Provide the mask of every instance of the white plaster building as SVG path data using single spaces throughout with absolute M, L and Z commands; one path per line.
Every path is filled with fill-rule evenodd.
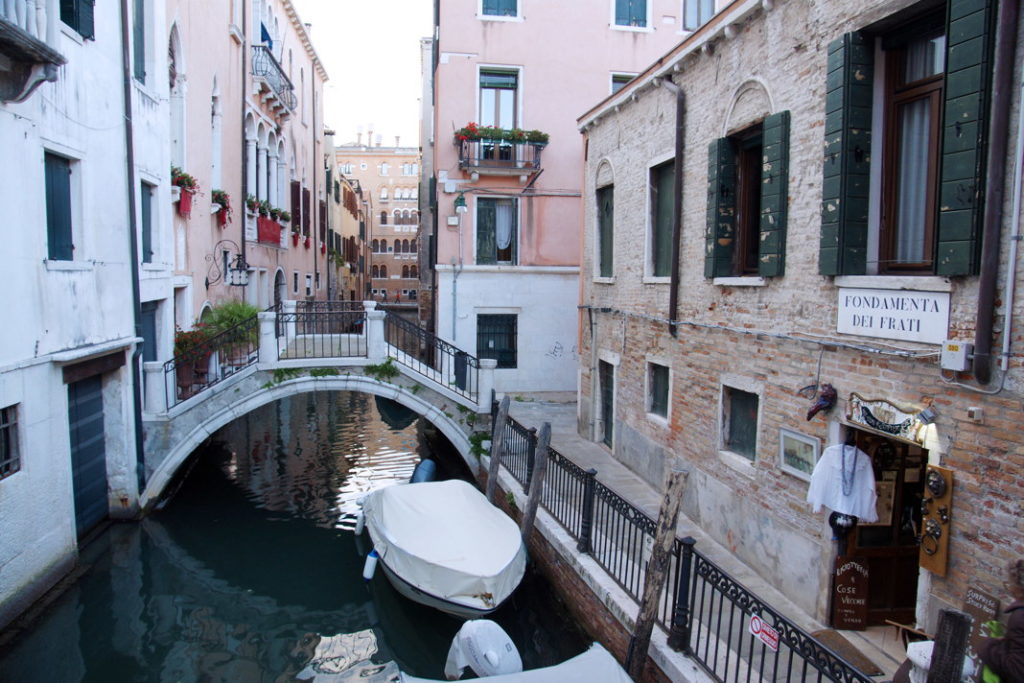
M 0 169 L 0 200 L 11 218 L 0 227 L 7 257 L 5 331 L 0 338 L 0 577 L 0 626 L 4 625 L 74 566 L 79 540 L 108 517 L 134 515 L 140 485 L 136 428 L 141 402 L 139 375 L 144 336 L 154 352 L 169 351 L 169 333 L 158 339 L 156 329 L 169 330 L 170 230 L 163 207 L 170 207 L 166 181 L 168 164 L 161 140 L 166 138 L 166 80 L 159 78 L 166 53 L 149 39 L 164 32 L 160 2 L 137 0 L 123 18 L 119 4 L 81 1 L 37 3 L 15 0 L 0 9 L 0 141 L 5 162 Z M 128 22 L 130 41 L 127 64 L 122 59 L 122 21 Z

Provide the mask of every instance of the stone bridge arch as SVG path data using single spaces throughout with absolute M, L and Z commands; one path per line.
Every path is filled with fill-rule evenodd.
M 280 399 L 308 392 L 355 391 L 391 399 L 430 421 L 453 445 L 474 474 L 479 470 L 479 463 L 471 453 L 470 427 L 456 418 L 457 409 L 450 412 L 445 409 L 458 404 L 425 387 L 415 393 L 408 387 L 359 374 L 343 374 L 332 376 L 304 376 L 274 384 L 272 372 L 254 369 L 217 393 L 193 405 L 184 404 L 167 420 L 147 422 L 145 434 L 147 483 L 138 503 L 143 510 L 149 510 L 158 500 L 181 466 L 198 446 L 220 428 L 256 409 Z

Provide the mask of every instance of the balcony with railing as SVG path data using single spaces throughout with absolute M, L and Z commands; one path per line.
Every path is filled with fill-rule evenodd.
M 541 153 L 547 143 L 529 142 L 513 142 L 505 140 L 480 138 L 475 140 L 466 140 L 458 141 L 459 151 L 459 165 L 461 169 L 483 175 L 505 175 L 510 176 L 531 174 L 541 171 Z
M 24 101 L 42 82 L 55 81 L 57 77 L 57 67 L 67 62 L 58 50 L 59 26 L 61 19 L 59 0 L 3 0 L 0 4 L 0 56 L 10 62 L 10 67 L 0 70 L 0 101 Z M 89 25 L 91 33 L 91 16 Z
M 273 55 L 269 47 L 262 45 L 253 45 L 252 50 L 252 74 L 259 85 L 263 99 L 274 109 L 276 114 L 285 117 L 290 116 L 297 106 L 297 98 L 294 91 L 294 87 Z

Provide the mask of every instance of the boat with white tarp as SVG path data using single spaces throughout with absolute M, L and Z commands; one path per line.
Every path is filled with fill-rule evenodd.
M 491 503 L 471 484 L 460 479 L 389 486 L 372 492 L 363 499 L 363 519 L 373 542 L 373 553 L 396 590 L 413 600 L 462 618 L 473 619 L 492 613 L 509 597 L 519 584 L 525 572 L 526 552 L 517 524 Z

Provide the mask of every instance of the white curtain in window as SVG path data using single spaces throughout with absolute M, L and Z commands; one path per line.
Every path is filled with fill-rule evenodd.
M 495 209 L 496 215 L 496 235 L 497 249 L 502 250 L 507 249 L 511 242 L 513 229 L 513 207 L 511 201 L 502 201 L 496 203 Z
M 930 107 L 927 98 L 905 104 L 900 111 L 900 136 L 896 230 L 896 261 L 902 263 L 915 263 L 925 261 L 924 247 L 926 226 L 925 227 L 930 124 Z

